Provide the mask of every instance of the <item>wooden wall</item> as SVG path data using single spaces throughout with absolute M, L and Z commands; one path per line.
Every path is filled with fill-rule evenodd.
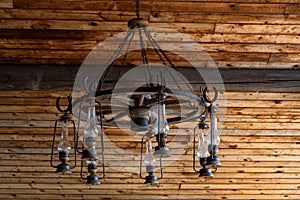
M 222 135 L 219 154 L 223 165 L 218 171 L 213 179 L 200 178 L 192 169 L 192 153 L 191 148 L 177 160 L 170 165 L 164 167 L 165 177 L 160 181 L 160 187 L 145 187 L 142 180 L 138 178 L 138 173 L 118 171 L 112 167 L 107 167 L 107 178 L 98 186 L 87 186 L 79 177 L 79 169 L 74 170 L 72 175 L 61 176 L 54 173 L 55 169 L 49 167 L 50 151 L 54 121 L 58 116 L 54 103 L 58 95 L 66 96 L 68 91 L 0 91 L 0 144 L 0 171 L 0 199 L 131 199 L 151 199 L 155 198 L 168 199 L 300 199 L 299 187 L 300 157 L 299 139 L 300 119 L 300 93 L 262 93 L 240 92 L 227 92 L 227 114 Z M 134 150 L 139 146 L 140 137 L 129 136 L 116 130 L 107 130 L 106 133 L 111 141 L 122 147 Z M 188 138 L 192 130 L 183 130 L 171 129 L 170 136 L 178 134 Z M 135 156 L 125 162 L 138 166 L 139 162 L 138 150 Z M 187 124 L 193 127 L 195 122 Z M 192 140 L 184 140 L 190 143 Z

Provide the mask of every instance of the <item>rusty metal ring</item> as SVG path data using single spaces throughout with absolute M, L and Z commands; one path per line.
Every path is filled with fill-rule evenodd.
M 58 110 L 58 111 L 66 113 L 66 112 L 70 112 L 71 114 L 72 110 L 72 96 L 70 95 L 67 97 L 68 101 L 68 105 L 66 109 L 62 109 L 60 105 L 60 101 L 61 97 L 59 97 L 61 96 L 57 97 L 56 102 L 56 107 Z
M 211 99 L 207 96 L 206 92 L 207 94 L 208 88 L 206 87 L 203 91 L 203 96 L 204 100 L 208 103 L 212 103 L 216 101 L 218 96 L 218 92 L 216 88 L 214 86 L 213 89 L 215 93 L 213 99 L 209 100 Z

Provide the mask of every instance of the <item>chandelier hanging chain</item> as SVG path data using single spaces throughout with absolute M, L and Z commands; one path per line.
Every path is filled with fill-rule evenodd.
M 149 42 L 153 48 L 155 52 L 158 56 L 163 65 L 167 65 L 167 64 L 164 59 L 164 57 L 169 64 L 171 68 L 175 69 L 175 67 L 171 61 L 166 55 L 159 45 L 157 43 L 153 38 L 151 34 L 149 33 L 147 29 L 143 28 L 145 34 Z M 181 88 L 179 84 L 177 82 L 172 73 L 167 69 L 168 72 L 170 76 L 176 84 L 179 89 L 180 91 L 181 89 Z
M 148 30 L 144 28 L 143 31 L 144 29 L 145 34 L 149 41 L 152 46 L 153 46 L 154 50 L 159 57 L 160 61 L 165 65 L 169 64 L 169 66 L 173 69 L 175 69 L 175 67 L 171 60 L 170 59 L 162 49 L 160 46 L 153 37 Z M 174 77 L 172 73 L 170 72 L 168 68 L 167 69 L 167 70 L 170 76 L 176 84 L 179 89 L 180 91 L 181 89 L 181 88 L 177 81 Z M 187 85 L 186 81 L 182 81 L 188 88 L 192 89 L 192 88 L 188 83 Z
M 125 63 L 125 61 L 128 55 L 129 50 L 131 46 L 135 33 L 135 31 L 131 30 L 130 29 L 131 33 L 131 36 L 128 43 L 127 47 L 125 51 L 127 53 L 125 53 L 123 58 L 122 61 L 121 65 L 122 67 Z
M 147 37 L 149 41 L 153 47 L 157 52 L 157 53 L 159 56 L 161 60 L 166 59 L 166 60 L 169 64 L 171 68 L 175 69 L 175 67 L 171 60 L 168 57 L 158 44 L 154 39 L 150 33 L 145 29 L 144 28 L 145 34 Z M 164 62 L 165 64 L 165 61 L 161 61 Z M 158 53 L 159 52 L 161 53 Z
M 137 18 L 140 18 L 140 0 L 135 0 L 136 8 L 136 14 Z
M 112 70 L 112 69 L 116 62 L 118 57 L 119 57 L 121 52 L 126 44 L 128 40 L 128 39 L 134 30 L 130 29 L 131 30 L 128 30 L 127 34 L 120 44 L 119 44 L 118 48 L 115 52 L 111 59 L 107 61 L 106 65 L 108 66 L 103 73 L 102 77 L 100 79 L 100 83 L 99 90 L 101 90 L 101 88 L 105 79 L 107 76 Z
M 149 67 L 149 61 L 147 55 L 146 48 L 145 50 L 145 45 L 143 39 L 141 28 L 138 29 L 139 35 L 140 46 L 141 50 L 143 63 L 145 68 L 146 84 L 149 85 L 149 83 L 152 83 L 152 78 Z
M 158 45 L 155 45 L 151 39 L 150 34 L 147 30 L 148 29 L 143 28 L 143 30 L 149 42 L 153 48 L 155 52 L 158 56 L 163 65 L 167 65 L 164 59 L 163 58 L 163 57 L 160 53 L 158 49 L 159 47 Z M 173 79 L 174 80 L 174 78 L 172 76 L 172 74 L 170 74 Z M 150 71 L 149 68 L 148 71 Z M 180 90 L 180 85 L 179 88 Z M 158 46 L 158 48 L 156 47 Z M 171 66 L 172 68 L 172 65 Z M 151 79 L 152 81 L 152 78 Z

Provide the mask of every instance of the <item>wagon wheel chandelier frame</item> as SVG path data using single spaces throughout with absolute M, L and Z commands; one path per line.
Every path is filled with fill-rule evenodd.
M 125 127 L 137 132 L 145 132 L 141 140 L 140 173 L 140 177 L 145 180 L 145 184 L 157 185 L 159 179 L 163 177 L 163 173 L 162 158 L 171 156 L 167 142 L 169 128 L 169 124 L 174 124 L 199 118 L 200 122 L 194 129 L 193 152 L 193 168 L 200 176 L 207 177 L 213 177 L 213 173 L 217 168 L 222 166 L 220 162 L 220 158 L 216 155 L 220 141 L 217 127 L 216 108 L 213 104 L 216 100 L 218 96 L 217 88 L 213 88 L 215 95 L 211 100 L 207 95 L 208 89 L 200 89 L 200 95 L 198 96 L 191 92 L 183 91 L 181 86 L 168 70 L 166 71 L 178 88 L 177 90 L 166 87 L 166 81 L 162 73 L 157 78 L 157 83 L 153 85 L 153 77 L 151 77 L 149 60 L 147 54 L 147 49 L 143 41 L 143 34 L 164 66 L 168 66 L 172 69 L 177 70 L 171 60 L 154 39 L 147 29 L 148 21 L 140 17 L 140 5 L 139 0 L 135 0 L 136 8 L 136 18 L 129 20 L 128 25 L 129 29 L 126 36 L 120 44 L 114 54 L 109 61 L 109 66 L 105 70 L 99 81 L 88 84 L 89 77 L 86 77 L 84 82 L 85 90 L 85 94 L 73 102 L 71 96 L 68 97 L 68 107 L 64 110 L 59 106 L 60 97 L 58 97 L 56 104 L 57 109 L 64 114 L 55 123 L 52 146 L 50 163 L 52 167 L 56 168 L 56 173 L 66 174 L 70 174 L 72 169 L 76 167 L 77 163 L 77 159 L 76 154 L 81 154 L 81 167 L 80 174 L 81 178 L 86 180 L 86 184 L 100 184 L 99 180 L 104 179 L 106 174 L 105 163 L 104 131 L 105 127 Z M 103 89 L 103 85 L 109 74 L 113 71 L 117 61 L 123 49 L 125 48 L 129 49 L 136 32 L 138 33 L 142 60 L 146 76 L 145 84 L 133 90 L 129 87 L 120 89 Z M 59 153 L 59 159 L 61 163 L 58 166 L 53 164 L 57 130 L 58 130 L 58 122 L 63 124 L 61 137 L 57 148 Z M 96 144 L 100 138 L 101 150 L 102 177 L 99 177 L 96 173 L 99 160 Z M 69 142 L 67 126 L 68 122 L 73 130 L 73 145 Z M 74 149 L 74 165 L 71 167 L 69 163 L 69 155 L 72 145 Z M 154 175 L 156 168 L 156 159 L 159 159 L 160 171 L 160 178 Z M 84 161 L 86 164 L 90 176 L 83 176 Z M 143 177 L 142 172 L 143 162 L 145 163 L 148 176 Z M 126 103 L 120 99 L 113 99 L 112 94 L 119 95 L 126 99 Z M 178 104 L 183 104 L 186 113 L 182 114 L 178 109 Z M 156 138 L 157 145 L 154 152 L 152 150 L 152 138 Z M 83 130 L 83 136 L 79 135 L 82 121 L 86 121 Z M 196 169 L 196 158 L 197 156 L 202 167 L 200 170 Z M 128 55 L 126 52 L 121 61 L 121 66 L 123 66 Z M 76 128 L 72 115 L 78 118 L 78 123 Z M 79 113 L 72 113 L 74 107 L 79 107 Z M 79 148 L 79 138 L 82 137 L 82 143 Z M 199 103 L 198 107 L 193 104 L 193 100 Z M 208 118 L 211 120 L 209 125 L 205 122 Z M 113 113 L 113 109 L 117 110 L 117 113 Z M 116 123 L 117 119 L 123 123 Z M 143 160 L 143 154 L 145 150 L 145 156 Z M 158 106 L 154 110 L 151 108 Z

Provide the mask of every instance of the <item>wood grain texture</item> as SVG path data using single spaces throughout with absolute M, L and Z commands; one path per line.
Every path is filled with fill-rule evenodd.
M 138 175 L 140 136 L 127 130 L 107 128 L 105 134 L 107 177 L 97 186 L 86 186 L 79 176 L 80 170 L 77 166 L 69 176 L 56 175 L 49 164 L 50 152 L 54 122 L 59 116 L 55 106 L 56 97 L 70 95 L 77 70 L 88 53 L 99 43 L 119 33 L 127 30 L 127 21 L 135 17 L 134 1 L 130 0 L 38 0 L 0 0 L 0 199 L 155 199 L 296 199 L 300 199 L 299 185 L 300 177 L 300 142 L 299 137 L 300 125 L 300 47 L 300 0 L 294 0 L 155 0 L 141 0 L 141 17 L 149 20 L 151 28 L 168 28 L 184 34 L 200 44 L 213 59 L 218 67 L 226 88 L 218 101 L 220 114 L 218 115 L 222 133 L 219 154 L 223 165 L 215 174 L 213 179 L 199 178 L 192 168 L 192 128 L 198 121 L 185 122 L 181 126 L 171 125 L 168 143 L 171 149 L 172 157 L 163 159 L 164 176 L 158 187 L 145 187 Z M 175 61 L 179 71 L 189 78 L 196 92 L 204 83 L 186 61 L 175 55 L 167 54 Z M 109 81 L 115 81 L 129 66 L 141 64 L 141 56 L 133 53 L 126 63 L 128 66 L 109 77 Z M 170 33 L 166 32 L 164 39 L 166 44 L 176 46 Z M 201 60 L 200 56 L 194 55 L 191 50 L 190 59 Z M 113 51 L 117 44 L 105 48 L 105 51 Z M 148 55 L 152 61 L 159 61 L 156 57 L 151 58 L 151 51 Z M 116 153 L 118 148 L 122 149 L 126 152 Z M 74 164 L 74 158 L 69 161 Z
M 223 62 L 227 66 L 218 70 L 222 78 L 220 85 L 223 81 L 226 91 L 253 92 L 300 92 L 300 74 L 298 73 L 299 65 L 294 62 L 290 69 L 263 69 L 255 68 L 255 69 L 244 66 L 238 69 L 232 68 L 230 62 Z M 65 90 L 72 90 L 77 73 L 77 72 L 80 67 L 79 65 L 67 65 L 58 67 L 54 65 L 29 65 L 23 66 L 19 64 L 17 65 L 0 65 L 0 88 L 3 90 L 21 89 L 38 90 Z M 201 75 L 199 74 L 208 74 L 215 73 L 214 69 L 206 68 L 206 62 L 200 68 L 176 66 L 175 69 L 185 77 L 196 91 L 198 91 L 200 86 L 206 84 Z M 112 73 L 111 76 L 107 77 L 107 82 L 114 82 L 123 74 L 132 67 L 119 66 L 115 66 L 115 73 Z M 48 58 L 51 51 L 54 55 L 55 50 L 40 50 L 38 52 Z M 28 51 L 27 55 L 37 53 L 37 51 Z M 65 53 L 65 57 L 72 54 Z M 38 60 L 39 55 L 34 55 Z M 260 59 L 264 56 L 261 56 L 257 59 Z M 63 56 L 58 54 L 57 54 L 57 56 Z M 26 55 L 19 55 L 25 57 Z M 8 52 L 4 52 L 5 55 Z
M 0 8 L 13 8 L 13 0 L 2 0 L 0 3 Z
M 229 0 L 201 1 L 146 1 L 141 1 L 141 16 L 150 21 L 150 27 L 171 29 L 186 34 L 202 44 L 205 49 L 209 53 L 220 68 L 246 68 L 284 68 L 289 69 L 300 64 L 297 53 L 299 53 L 299 1 L 261 0 L 251 1 Z M 129 0 L 107 1 L 92 0 L 86 1 L 52 1 L 42 0 L 38 2 L 31 0 L 24 1 L 20 0 L 5 0 L 0 11 L 1 20 L 0 25 L 0 38 L 13 40 L 2 40 L 0 49 L 1 53 L 0 64 L 43 64 L 80 65 L 87 54 L 95 45 L 116 34 L 127 30 L 127 21 L 135 17 L 134 2 Z M 141 58 L 136 57 L 128 62 L 135 63 L 140 62 Z
M 130 135 L 117 129 L 105 129 L 106 139 L 107 176 L 99 186 L 87 186 L 79 177 L 80 168 L 74 169 L 72 174 L 68 176 L 54 174 L 54 169 L 49 166 L 50 150 L 54 121 L 58 116 L 55 106 L 55 100 L 57 96 L 67 96 L 71 90 L 61 91 L 48 91 L 16 90 L 14 91 L 0 91 L 0 98 L 1 113 L 0 118 L 0 199 L 62 199 L 151 199 L 155 198 L 164 199 L 284 199 L 299 199 L 300 195 L 298 187 L 300 170 L 299 125 L 300 107 L 299 103 L 300 93 L 227 92 L 226 93 L 227 109 L 226 121 L 224 121 L 219 153 L 223 165 L 215 174 L 214 179 L 207 179 L 199 178 L 192 168 L 192 150 L 190 145 L 179 158 L 180 150 L 183 144 L 191 144 L 192 130 L 187 128 L 196 125 L 196 121 L 187 123 L 186 128 L 180 129 L 173 126 L 169 134 L 169 144 L 172 154 L 171 158 L 164 158 L 164 163 L 172 162 L 164 167 L 164 176 L 158 187 L 145 187 L 137 173 L 118 169 L 122 167 L 137 167 L 139 163 L 139 156 L 140 136 Z M 113 150 L 118 147 L 131 152 L 127 154 L 122 154 L 122 158 Z M 115 143 L 115 147 L 111 146 L 109 141 Z M 223 95 L 220 101 L 226 100 Z M 75 162 L 72 158 L 69 162 Z

